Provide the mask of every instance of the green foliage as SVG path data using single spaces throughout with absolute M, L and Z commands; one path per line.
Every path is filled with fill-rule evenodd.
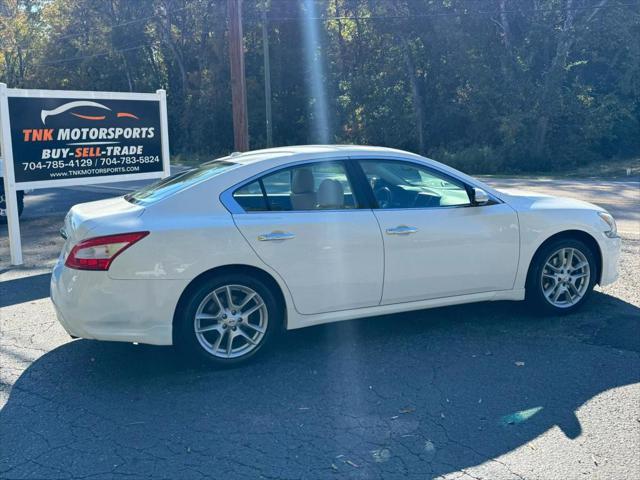
M 640 4 L 637 0 L 621 3 L 593 0 L 316 0 L 323 62 L 332 140 L 338 143 L 361 143 L 391 146 L 420 152 L 470 172 L 498 173 L 502 172 L 572 170 L 592 162 L 640 155 Z M 175 154 L 190 158 L 209 158 L 233 150 L 226 9 L 226 0 L 0 0 L 0 80 L 12 87 L 130 91 L 153 91 L 160 87 L 168 90 L 171 148 Z M 245 59 L 252 149 L 266 145 L 261 10 L 267 8 L 272 88 L 273 132 L 275 145 L 314 143 L 310 70 L 304 45 L 303 1 L 289 0 L 244 1 Z

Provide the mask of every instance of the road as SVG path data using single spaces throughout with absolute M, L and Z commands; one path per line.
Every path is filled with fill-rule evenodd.
M 95 187 L 38 191 L 28 196 L 22 226 L 26 265 L 18 269 L 9 267 L 5 226 L 0 233 L 0 478 L 288 478 L 603 479 L 640 478 L 640 233 L 640 188 L 637 182 L 573 181 L 488 179 L 497 186 L 525 188 L 586 199 L 606 206 L 618 219 L 623 239 L 621 278 L 615 285 L 598 289 L 589 305 L 579 313 L 562 318 L 536 316 L 520 303 L 496 302 L 445 308 L 352 321 L 288 332 L 274 351 L 255 363 L 223 372 L 189 366 L 169 348 L 70 339 L 56 321 L 48 296 L 49 273 L 63 242 L 57 233 L 67 209 L 75 203 L 108 197 L 119 192 Z

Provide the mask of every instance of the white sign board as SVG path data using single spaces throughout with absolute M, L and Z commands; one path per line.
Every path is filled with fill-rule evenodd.
M 12 265 L 22 264 L 22 257 L 16 191 L 21 190 L 161 178 L 169 175 L 169 155 L 168 126 L 165 90 L 159 90 L 155 93 L 131 93 L 10 89 L 0 83 L 0 125 L 3 166 L 3 176 Z

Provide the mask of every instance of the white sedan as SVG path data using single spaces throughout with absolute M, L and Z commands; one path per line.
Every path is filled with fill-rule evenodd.
M 471 302 L 527 299 L 546 312 L 569 313 L 584 304 L 595 284 L 606 285 L 616 280 L 620 243 L 614 219 L 604 209 L 584 202 L 547 196 L 500 192 L 443 164 L 406 152 L 385 148 L 350 146 L 299 146 L 235 154 L 173 176 L 124 197 L 76 205 L 68 213 L 62 231 L 67 240 L 52 276 L 51 295 L 60 322 L 72 337 L 178 346 L 184 351 L 215 364 L 229 365 L 251 358 L 266 347 L 280 331 L 336 321 Z

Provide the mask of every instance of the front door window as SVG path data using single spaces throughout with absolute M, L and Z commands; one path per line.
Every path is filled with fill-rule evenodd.
M 425 208 L 467 206 L 471 204 L 468 192 L 464 184 L 439 172 L 411 163 L 399 161 L 371 160 L 365 160 L 360 163 L 374 194 L 380 209 Z

